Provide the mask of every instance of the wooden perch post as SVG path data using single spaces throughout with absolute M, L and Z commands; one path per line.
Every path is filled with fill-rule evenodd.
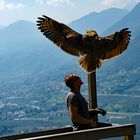
M 88 87 L 89 101 L 89 107 L 90 109 L 97 108 L 97 98 L 96 83 L 96 72 L 95 72 L 88 74 Z M 98 116 L 96 115 L 94 119 L 96 120 L 94 121 L 98 121 Z

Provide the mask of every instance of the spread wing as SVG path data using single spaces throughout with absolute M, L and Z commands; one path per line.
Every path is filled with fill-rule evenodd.
M 37 25 L 39 29 L 40 29 L 42 33 L 43 31 L 43 35 L 44 35 L 59 47 L 66 52 L 72 55 L 79 56 L 81 51 L 82 51 L 81 43 L 82 41 L 82 35 L 76 32 L 67 26 L 52 19 L 46 16 L 42 16 L 44 17 L 39 18 L 41 17 L 37 18 L 40 19 L 36 22 L 38 23 Z
M 129 43 L 131 34 L 130 33 L 132 32 L 128 31 L 128 28 L 125 28 L 119 31 L 120 32 L 115 32 L 115 33 L 109 36 L 105 37 L 100 37 L 99 40 L 99 44 L 98 44 L 100 47 L 101 52 L 104 52 L 101 55 L 101 59 L 108 59 L 116 56 L 120 54 L 127 49 L 127 47 Z

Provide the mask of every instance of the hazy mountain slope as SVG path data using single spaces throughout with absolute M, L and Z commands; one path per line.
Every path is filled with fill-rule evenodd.
M 138 67 L 140 66 L 139 64 L 140 56 L 139 54 L 140 50 L 140 39 L 139 41 L 140 35 L 140 20 L 139 16 L 140 10 L 140 3 L 133 8 L 131 12 L 114 25 L 107 30 L 104 34 L 108 34 L 117 30 L 128 27 L 131 32 L 132 36 L 130 42 L 130 44 L 127 50 L 123 54 L 116 58 L 111 62 L 112 68 L 112 69 L 116 69 L 120 67 L 120 68 L 127 67 L 127 68 Z M 111 66 L 107 65 L 104 67 L 110 67 L 111 70 Z
M 99 69 L 98 74 L 98 90 L 103 93 L 125 93 L 132 94 L 139 93 L 140 91 L 140 89 L 138 85 L 140 85 L 140 79 L 139 81 L 140 73 L 140 62 L 139 64 L 140 56 L 140 20 L 139 16 L 140 10 L 140 2 L 131 12 L 114 25 L 105 32 L 105 34 L 108 34 L 115 31 L 115 30 L 128 27 L 131 30 L 132 34 L 131 40 L 128 48 L 123 54 L 113 59 L 106 62 L 105 63 L 101 69 Z
M 111 26 L 118 21 L 129 12 L 126 10 L 114 8 L 110 8 L 112 9 L 109 9 L 102 11 L 98 13 L 97 12 L 93 12 L 85 16 L 84 16 L 77 20 L 74 21 L 69 25 L 73 28 L 80 32 L 84 33 L 86 30 L 93 29 L 95 30 L 100 34 Z
M 66 61 L 70 59 L 67 56 L 67 54 L 61 52 L 58 48 L 52 46 L 54 45 L 44 37 L 37 28 L 37 27 L 34 23 L 26 21 L 18 21 L 1 30 L 0 31 L 0 67 L 1 65 L 0 74 L 0 78 L 7 78 L 21 76 L 30 76 L 37 73 L 42 71 L 43 70 L 47 72 L 58 67 Z M 67 58 L 64 60 L 63 58 L 65 57 Z M 55 68 L 54 66 L 55 63 Z
M 130 28 L 130 31 L 131 29 L 133 35 L 135 35 L 136 32 L 139 32 L 137 30 L 140 25 L 140 14 L 139 16 L 140 10 L 140 3 L 138 3 L 132 10 L 131 12 L 130 12 L 119 21 L 117 22 L 107 30 L 103 33 L 106 34 L 107 34 L 118 29 L 126 27 Z

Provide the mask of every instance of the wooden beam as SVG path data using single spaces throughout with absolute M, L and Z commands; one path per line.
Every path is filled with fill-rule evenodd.
M 135 125 L 129 124 L 125 125 L 111 126 L 108 127 L 98 128 L 83 130 L 79 131 L 75 131 L 63 133 L 56 134 L 36 137 L 29 138 L 23 139 L 20 140 L 70 140 L 75 139 L 86 140 L 84 139 L 89 140 L 93 140 L 93 139 L 95 140 L 109 138 L 115 137 L 128 136 L 124 138 L 132 138 L 132 136 L 136 134 L 136 132 Z M 131 139 L 125 139 L 128 140 L 133 140 Z
M 89 108 L 92 109 L 97 108 L 97 98 L 96 83 L 96 72 L 95 72 L 88 74 L 88 88 L 89 102 Z M 94 119 L 94 120 L 98 121 L 98 119 L 97 114 Z
M 19 139 L 17 140 L 22 139 L 27 138 L 27 139 L 31 137 L 37 137 L 47 135 L 59 134 L 62 133 L 69 132 L 73 131 L 72 127 L 68 127 L 66 128 L 62 128 L 50 130 L 39 131 L 37 132 L 26 133 L 14 135 L 2 137 L 0 137 L 0 140 L 14 140 Z

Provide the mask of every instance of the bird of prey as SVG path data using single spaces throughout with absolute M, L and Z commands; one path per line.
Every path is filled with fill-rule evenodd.
M 107 59 L 109 59 L 116 56 L 120 54 L 124 51 L 126 50 L 130 40 L 131 33 L 128 29 L 128 28 L 121 29 L 120 31 L 117 31 L 109 36 L 101 37 L 93 30 L 87 30 L 85 34 L 81 34 L 75 31 L 66 25 L 62 23 L 60 23 L 55 20 L 43 15 L 43 17 L 38 17 L 37 25 L 43 34 L 55 44 L 68 54 L 73 55 L 79 57 L 79 58 L 78 62 L 82 69 L 86 71 L 87 73 L 91 73 L 101 66 L 102 62 L 102 60 Z

